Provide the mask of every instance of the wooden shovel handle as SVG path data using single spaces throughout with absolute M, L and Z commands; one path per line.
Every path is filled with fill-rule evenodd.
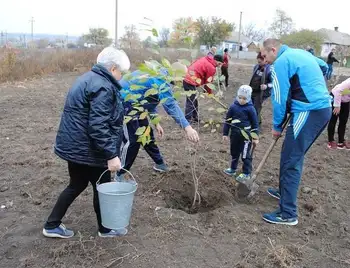
M 280 137 L 276 137 L 272 142 L 266 152 L 259 164 L 259 165 L 255 171 L 253 177 L 256 178 L 260 172 L 262 168 L 266 162 L 269 156 L 276 144 Z M 285 130 L 290 121 L 291 117 L 291 115 L 289 115 L 287 119 L 283 125 L 282 128 L 282 134 L 284 130 Z

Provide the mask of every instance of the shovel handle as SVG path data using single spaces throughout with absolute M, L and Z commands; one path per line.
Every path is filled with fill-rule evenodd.
M 259 164 L 259 165 L 255 171 L 253 175 L 253 179 L 255 180 L 255 179 L 258 175 L 260 172 L 262 168 L 266 162 L 269 156 L 276 144 L 280 137 L 278 137 L 273 140 Z M 287 119 L 284 123 L 282 127 L 282 132 L 285 130 L 290 121 L 291 117 L 291 115 L 289 115 Z

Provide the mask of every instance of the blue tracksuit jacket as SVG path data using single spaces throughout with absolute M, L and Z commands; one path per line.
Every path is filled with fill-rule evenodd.
M 328 64 L 326 62 L 319 58 L 315 56 L 314 57 L 322 71 L 324 77 L 328 72 Z
M 273 124 L 274 130 L 281 132 L 283 123 L 288 112 L 294 113 L 293 126 L 294 124 L 294 135 L 296 138 L 304 125 L 308 117 L 310 111 L 331 107 L 331 99 L 321 70 L 314 56 L 305 50 L 289 48 L 288 46 L 282 45 L 275 61 L 272 67 L 273 87 L 272 95 L 273 113 Z
M 157 107 L 160 102 L 164 101 L 163 106 L 166 112 L 175 120 L 177 124 L 184 128 L 190 125 L 186 119 L 176 100 L 173 96 L 171 85 L 162 79 L 155 77 L 151 77 L 147 74 L 143 73 L 139 71 L 135 71 L 131 73 L 131 79 L 124 77 L 118 83 L 124 88 L 121 92 L 122 97 L 124 101 L 125 112 L 126 116 L 128 112 L 132 110 L 132 104 L 136 102 L 135 100 L 129 99 L 126 97 L 130 94 L 138 97 L 137 102 L 142 104 L 142 107 L 149 112 L 151 116 L 157 114 Z M 154 89 L 158 92 L 156 94 L 152 94 L 146 97 L 145 94 L 149 89 Z M 140 112 L 134 116 L 137 116 L 143 112 Z

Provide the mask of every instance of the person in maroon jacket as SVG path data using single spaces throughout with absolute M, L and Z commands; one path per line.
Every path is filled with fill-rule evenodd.
M 213 79 L 216 72 L 216 67 L 220 66 L 223 62 L 223 55 L 216 55 L 213 57 L 207 56 L 200 58 L 192 63 L 188 68 L 187 73 L 183 82 L 183 86 L 185 91 L 196 91 L 196 87 L 203 86 L 205 90 L 208 94 L 212 94 L 212 91 L 206 84 L 211 82 L 210 78 Z M 190 96 L 186 97 L 185 115 L 186 119 L 190 122 L 198 122 L 198 105 L 197 94 L 195 93 Z
M 228 50 L 226 47 L 224 50 L 223 63 L 221 67 L 221 72 L 223 76 L 224 74 L 225 78 L 225 86 L 228 87 L 228 78 L 229 80 L 228 68 L 230 56 L 229 55 Z

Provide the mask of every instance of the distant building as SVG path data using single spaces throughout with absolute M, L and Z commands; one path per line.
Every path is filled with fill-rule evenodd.
M 248 47 L 248 51 L 258 51 L 260 48 L 260 43 L 255 41 L 252 41 L 249 45 L 248 43 L 247 49 Z
M 251 43 L 251 40 L 247 37 L 244 35 L 242 33 L 239 39 L 239 32 L 234 32 L 236 31 L 232 32 L 230 36 L 225 40 L 221 44 L 223 48 L 227 48 L 230 50 L 228 51 L 234 52 L 239 50 L 242 51 L 246 51 L 248 50 L 247 46 Z
M 335 48 L 337 52 L 336 54 L 340 54 L 339 56 L 345 57 L 346 56 L 350 56 L 350 35 L 346 33 L 339 32 L 339 28 L 334 26 L 334 30 L 327 29 L 323 28 L 318 30 L 317 32 L 322 34 L 325 37 L 321 52 L 321 57 L 322 57 L 326 58 L 333 48 Z

